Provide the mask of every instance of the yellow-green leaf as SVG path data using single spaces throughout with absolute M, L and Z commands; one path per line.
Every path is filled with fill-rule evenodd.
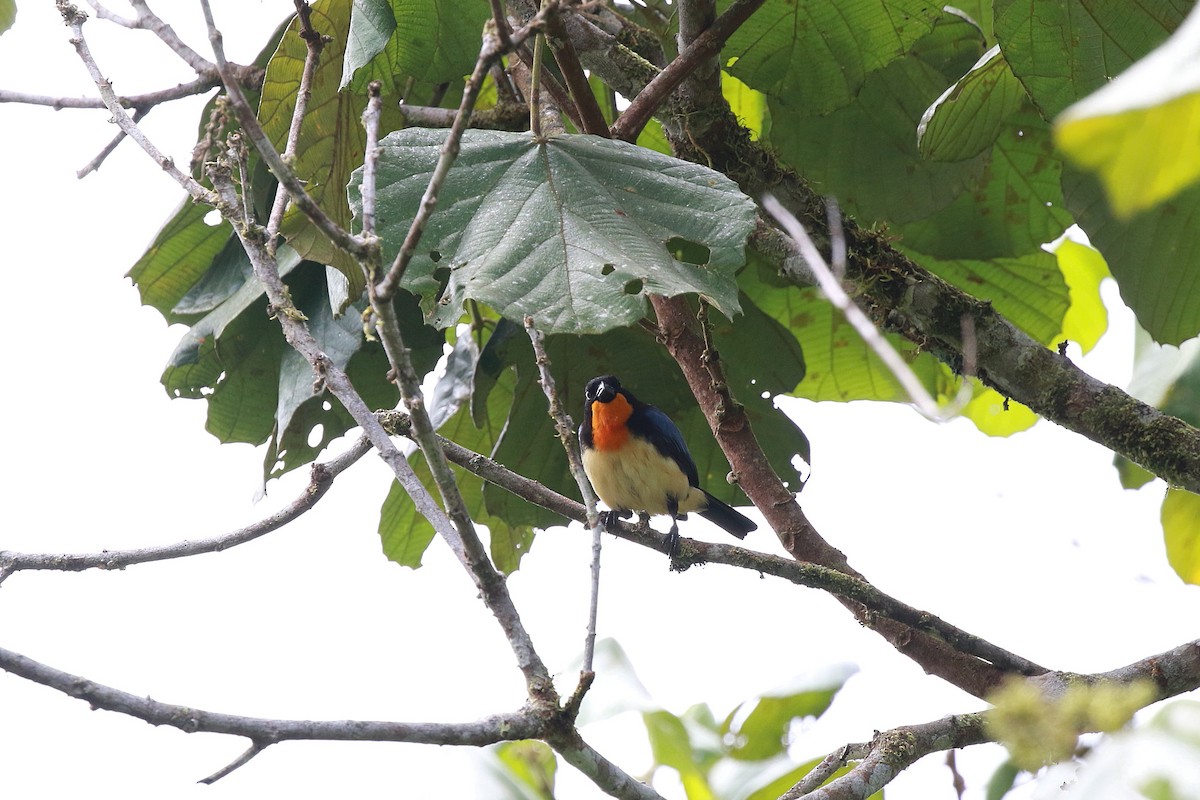
M 1061 338 L 1076 342 L 1084 353 L 1090 352 L 1107 328 L 1107 312 L 1099 293 L 1099 286 L 1103 279 L 1109 276 L 1107 264 L 1101 254 L 1093 247 L 1068 239 L 1062 239 L 1053 249 L 1058 261 L 1058 265 L 1069 289 L 1070 303 L 1062 322 Z
M 1194 10 L 1170 39 L 1112 81 L 1064 111 L 1056 123 L 1055 134 L 1059 147 L 1079 165 L 1097 173 L 1102 180 L 1113 214 L 1122 221 L 1167 199 L 1200 179 L 1200 149 L 1194 145 L 1200 137 L 1200 13 Z
M 1200 496 L 1181 489 L 1169 488 L 1161 508 L 1161 518 L 1168 562 L 1183 581 L 1192 584 L 1200 584 Z

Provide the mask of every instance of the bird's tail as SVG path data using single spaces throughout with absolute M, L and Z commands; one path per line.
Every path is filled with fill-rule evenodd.
M 727 504 L 706 492 L 707 503 L 706 507 L 699 511 L 700 515 L 722 528 L 732 535 L 740 539 L 744 538 L 748 533 L 757 529 L 756 523 Z

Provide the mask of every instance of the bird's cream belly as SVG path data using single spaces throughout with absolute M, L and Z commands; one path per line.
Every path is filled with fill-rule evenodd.
M 687 477 L 673 460 L 660 454 L 651 444 L 642 440 L 629 439 L 618 452 L 591 449 L 584 452 L 582 458 L 585 471 L 599 498 L 612 509 L 642 511 L 652 514 L 669 514 L 667 503 L 669 497 L 679 498 L 679 513 L 701 510 L 705 505 L 705 496 L 701 491 L 689 485 Z

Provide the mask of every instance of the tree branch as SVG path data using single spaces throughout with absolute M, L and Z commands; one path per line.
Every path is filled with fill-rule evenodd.
M 386 721 L 337 720 L 324 721 L 268 719 L 205 711 L 194 707 L 164 703 L 94 682 L 84 677 L 59 670 L 12 651 L 0 647 L 0 669 L 89 703 L 92 707 L 121 713 L 157 725 L 166 725 L 188 733 L 204 732 L 243 736 L 264 744 L 293 740 L 362 741 L 410 742 L 431 744 L 481 746 L 498 742 L 540 737 L 542 732 L 535 716 L 524 711 L 493 716 L 469 723 L 410 723 Z
M 712 62 L 730 36 L 757 10 L 762 6 L 765 0 L 737 0 L 709 26 L 697 28 L 694 37 L 687 39 L 679 55 L 640 90 L 610 129 L 612 138 L 634 142 L 649 120 L 684 81 L 707 62 Z M 715 76 L 708 78 L 717 82 L 715 95 L 719 96 L 719 67 Z M 696 105 L 697 98 L 692 107 L 708 107 Z
M 317 504 L 331 487 L 335 478 L 370 451 L 370 443 L 363 436 L 345 453 L 327 462 L 312 463 L 309 483 L 288 506 L 256 523 L 220 536 L 196 540 L 187 540 L 163 546 L 121 550 L 105 550 L 98 553 L 76 554 L 21 553 L 0 550 L 0 583 L 14 572 L 29 570 L 81 571 L 89 569 L 123 569 L 130 565 L 224 551 L 251 541 L 280 528 L 299 517 Z
M 676 562 L 685 569 L 693 565 L 712 563 L 733 566 L 781 578 L 802 586 L 826 591 L 844 601 L 865 625 L 878 630 L 888 619 L 905 625 L 910 634 L 916 629 L 937 638 L 961 652 L 960 656 L 979 666 L 993 665 L 1010 673 L 1025 675 L 1038 675 L 1048 672 L 1046 668 L 1005 650 L 947 623 L 930 613 L 911 607 L 882 592 L 866 581 L 833 568 L 757 552 L 737 545 L 710 543 L 681 538 Z M 586 523 L 588 511 L 582 504 L 512 471 L 495 461 L 438 436 L 441 449 L 451 461 L 503 489 L 568 519 Z M 650 529 L 618 521 L 608 527 L 609 532 L 621 538 L 661 552 L 667 551 L 667 536 Z M 410 436 L 407 418 L 402 412 L 382 412 L 381 417 L 386 428 L 397 435 Z
M 582 663 L 582 672 L 585 676 L 592 673 L 597 625 L 602 539 L 602 528 L 596 506 L 598 501 L 594 491 L 583 467 L 573 421 L 562 406 L 550 368 L 550 361 L 544 345 L 544 335 L 537 329 L 533 318 L 527 315 L 524 319 L 524 326 L 531 341 L 539 374 L 539 382 L 547 399 L 549 414 L 554 421 L 557 434 L 563 447 L 570 470 L 584 500 L 585 512 L 585 523 L 592 533 L 591 589 L 589 607 L 589 616 Z
M 56 0 L 56 5 L 72 33 L 70 41 L 97 87 L 104 105 L 111 114 L 113 120 L 123 132 L 139 145 L 163 170 L 198 200 L 211 204 L 215 203 L 215 194 L 203 187 L 189 175 L 182 172 L 176 167 L 172 159 L 161 152 L 142 132 L 119 102 L 110 82 L 104 77 L 89 49 L 82 28 L 87 16 L 65 0 Z

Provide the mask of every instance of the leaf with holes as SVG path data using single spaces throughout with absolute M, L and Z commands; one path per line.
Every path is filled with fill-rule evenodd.
M 546 333 L 596 333 L 632 324 L 647 312 L 647 295 L 700 294 L 729 317 L 740 310 L 734 273 L 744 261 L 743 248 L 754 223 L 755 206 L 730 179 L 709 169 L 624 143 L 587 135 L 562 135 L 539 141 L 528 134 L 472 130 L 464 136 L 460 154 L 439 195 L 439 202 L 406 274 L 404 285 L 422 296 L 431 321 L 443 328 L 457 321 L 468 298 L 484 303 L 513 320 L 531 314 Z M 394 258 L 432 173 L 447 132 L 414 128 L 391 133 L 382 142 L 378 184 L 378 214 L 386 261 Z M 361 170 L 350 183 L 351 206 L 360 210 Z M 672 255 L 676 249 L 704 263 L 687 263 Z

